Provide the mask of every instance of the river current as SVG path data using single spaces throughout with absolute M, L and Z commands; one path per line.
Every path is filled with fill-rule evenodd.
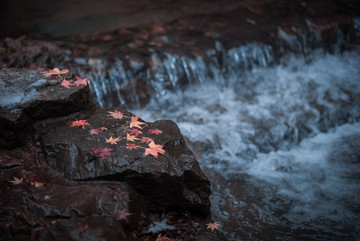
M 311 59 L 292 55 L 283 57 L 279 64 L 262 65 L 233 73 L 219 80 L 217 75 L 204 81 L 189 84 L 184 88 L 166 89 L 145 108 L 133 112 L 140 112 L 143 120 L 170 119 L 176 122 L 212 183 L 212 215 L 230 239 L 243 240 L 333 240 L 360 240 L 360 50 L 356 49 L 350 52 L 330 54 L 320 50 L 312 52 Z

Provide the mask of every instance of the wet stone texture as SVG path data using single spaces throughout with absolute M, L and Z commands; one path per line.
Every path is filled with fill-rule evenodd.
M 31 127 L 34 122 L 40 120 L 50 117 L 55 117 L 65 115 L 82 110 L 91 109 L 93 105 L 89 97 L 90 93 L 89 87 L 82 85 L 77 87 L 67 88 L 60 85 L 61 79 L 57 76 L 49 78 L 44 77 L 45 70 L 24 68 L 16 69 L 7 69 L 5 68 L 0 70 L 0 132 L 1 134 L 0 147 L 12 147 L 20 144 L 24 144 L 27 136 L 32 129 Z M 74 75 L 70 71 L 62 78 L 75 79 Z
M 0 161 L 1 175 L 0 179 L 1 193 L 0 226 L 1 240 L 133 240 L 130 231 L 135 229 L 137 222 L 144 212 L 145 203 L 133 189 L 124 183 L 71 183 L 44 165 L 42 158 L 38 159 L 27 151 L 18 150 L 14 151 L 4 151 L 0 153 Z M 14 183 L 15 178 L 19 179 L 20 183 Z M 126 216 L 120 216 L 121 212 Z
M 137 130 L 142 133 L 131 135 L 130 125 L 132 114 L 122 111 L 125 115 L 120 119 L 115 119 L 109 114 L 120 110 L 113 108 L 103 108 L 96 111 L 92 114 L 83 114 L 57 123 L 55 127 L 52 123 L 39 123 L 36 127 L 42 136 L 41 140 L 49 165 L 64 175 L 67 180 L 78 181 L 100 180 L 115 181 L 123 181 L 129 184 L 147 200 L 151 211 L 187 210 L 194 214 L 205 216 L 209 214 L 210 203 L 208 198 L 210 194 L 209 182 L 201 170 L 193 154 L 187 147 L 178 127 L 174 122 L 164 120 L 146 124 L 140 129 L 133 127 L 132 130 Z M 162 145 L 165 152 L 155 157 L 151 154 L 145 155 L 149 143 L 144 142 L 150 138 L 158 145 Z M 72 123 L 77 120 L 85 120 L 90 124 L 83 127 L 72 127 Z M 95 150 L 102 150 L 106 148 L 110 149 L 108 155 L 102 156 Z M 91 134 L 91 129 L 104 129 L 97 134 Z M 118 140 L 113 143 L 105 143 L 110 138 Z M 161 133 L 156 134 L 152 131 L 160 129 Z

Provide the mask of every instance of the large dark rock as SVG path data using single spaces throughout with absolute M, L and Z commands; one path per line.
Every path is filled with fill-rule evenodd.
M 209 200 L 210 190 L 210 183 L 200 168 L 190 149 L 186 145 L 178 127 L 174 122 L 165 120 L 148 123 L 139 129 L 142 133 L 136 137 L 140 139 L 146 137 L 152 139 L 158 145 L 162 145 L 165 152 L 157 157 L 150 155 L 145 155 L 145 149 L 149 145 L 138 140 L 133 142 L 127 140 L 126 136 L 132 114 L 125 111 L 122 119 L 115 119 L 109 115 L 109 111 L 119 111 L 114 108 L 98 109 L 94 114 L 84 114 L 70 120 L 62 120 L 58 122 L 47 122 L 39 123 L 36 128 L 39 132 L 49 165 L 64 175 L 67 180 L 80 181 L 96 180 L 119 181 L 127 182 L 147 200 L 151 211 L 187 210 L 196 215 L 205 216 L 209 214 L 210 204 Z M 101 148 L 111 148 L 110 155 L 101 157 L 95 152 Z M 82 127 L 72 127 L 72 123 L 76 120 L 87 120 L 88 125 Z M 103 127 L 107 129 L 97 134 L 90 134 L 90 129 L 95 129 Z M 106 139 L 112 137 L 121 139 L 115 144 L 106 143 Z M 127 144 L 135 144 L 141 147 L 135 149 L 128 149 Z M 162 130 L 160 134 L 151 134 L 154 129 Z
M 51 117 L 55 117 L 65 115 L 86 109 L 90 109 L 94 106 L 91 101 L 89 87 L 83 85 L 66 88 L 60 85 L 61 80 L 58 76 L 46 78 L 42 75 L 46 72 L 39 69 L 29 69 L 25 68 L 17 69 L 5 69 L 0 69 L 0 131 L 1 135 L 0 142 L 0 147 L 12 147 L 18 145 L 24 144 L 27 136 L 31 129 L 32 124 L 36 121 Z M 63 77 L 67 79 L 75 79 L 72 73 L 69 72 Z
M 72 183 L 67 181 L 48 167 L 40 165 L 37 159 L 29 152 L 18 150 L 9 154 L 0 150 L 0 190 L 1 196 L 0 207 L 0 240 L 133 240 L 131 232 L 137 229 L 138 223 L 146 213 L 144 200 L 127 184 L 116 182 L 109 183 L 101 182 Z M 21 179 L 20 183 L 12 183 L 15 178 Z

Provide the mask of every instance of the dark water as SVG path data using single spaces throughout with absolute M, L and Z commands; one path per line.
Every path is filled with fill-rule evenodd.
M 292 54 L 282 57 L 279 63 L 275 64 L 272 48 L 264 45 L 252 44 L 224 51 L 219 43 L 217 49 L 208 52 L 209 61 L 169 55 L 165 61 L 157 60 L 161 64 L 151 73 L 145 73 L 143 77 L 149 81 L 154 91 L 151 101 L 144 109 L 133 109 L 134 114 L 140 112 L 143 120 L 170 119 L 177 123 L 212 183 L 212 217 L 221 225 L 221 229 L 230 239 L 243 240 L 360 240 L 360 48 L 356 47 L 348 52 L 335 52 L 330 54 L 322 50 L 315 50 L 305 57 Z M 92 91 L 100 106 L 111 105 L 106 95 L 113 89 L 121 90 L 123 84 L 135 77 L 132 73 L 122 69 L 120 60 L 109 70 L 109 79 L 100 74 L 102 63 L 98 61 L 99 69 L 98 79 L 91 84 Z M 219 51 L 223 53 L 222 64 L 210 56 Z M 120 94 L 118 98 L 126 105 Z M 135 68 L 138 63 L 132 62 Z

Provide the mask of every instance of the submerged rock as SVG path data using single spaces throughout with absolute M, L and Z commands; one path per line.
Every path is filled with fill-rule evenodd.
M 209 214 L 210 204 L 209 200 L 210 190 L 210 183 L 201 170 L 198 163 L 191 151 L 187 146 L 176 124 L 171 121 L 164 120 L 141 124 L 142 128 L 131 127 L 132 114 L 128 112 L 121 113 L 115 108 L 98 110 L 92 114 L 84 114 L 70 120 L 61 121 L 56 124 L 43 122 L 36 126 L 42 136 L 41 140 L 49 165 L 64 175 L 67 180 L 77 181 L 100 180 L 123 181 L 128 183 L 148 201 L 149 211 L 187 210 L 196 215 L 205 216 Z M 153 155 L 149 152 L 152 140 L 155 145 L 161 145 L 164 149 Z M 87 124 L 78 127 L 73 125 L 79 122 L 85 123 L 85 120 Z M 118 119 L 114 118 L 111 113 L 118 113 Z
M 7 148 L 26 143 L 25 140 L 31 129 L 32 124 L 36 121 L 52 117 L 56 117 L 70 114 L 79 111 L 93 108 L 90 96 L 90 91 L 88 86 L 81 85 L 77 86 L 71 86 L 71 88 L 66 88 L 60 84 L 61 80 L 58 76 L 47 78 L 43 77 L 45 72 L 39 69 L 31 69 L 23 68 L 21 69 L 1 69 L 0 72 L 0 131 L 1 135 L 0 142 L 0 147 L 5 147 Z M 70 72 L 63 76 L 68 80 L 74 77 Z

